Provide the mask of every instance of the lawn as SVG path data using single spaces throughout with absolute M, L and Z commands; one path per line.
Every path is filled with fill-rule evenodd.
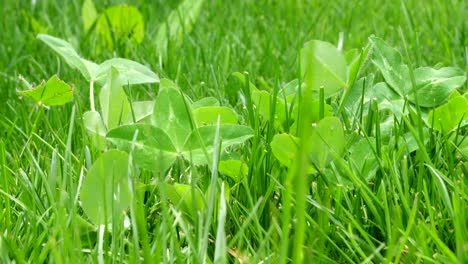
M 468 72 L 468 3 L 464 1 L 377 1 L 247 0 L 225 1 L 203 0 L 152 1 L 76 0 L 0 1 L 0 102 L 0 263 L 468 263 Z

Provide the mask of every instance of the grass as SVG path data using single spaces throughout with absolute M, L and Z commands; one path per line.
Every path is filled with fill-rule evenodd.
M 0 22 L 2 33 L 0 40 L 0 238 L 0 262 L 33 263 L 129 262 L 200 263 L 213 261 L 215 255 L 224 254 L 228 263 L 276 263 L 280 262 L 335 263 L 468 263 L 468 215 L 467 158 L 458 156 L 456 146 L 449 143 L 451 135 L 431 131 L 425 134 L 418 125 L 421 115 L 417 113 L 395 120 L 392 144 L 385 145 L 380 137 L 380 113 L 375 108 L 363 109 L 364 114 L 348 131 L 362 130 L 376 145 L 372 151 L 380 166 L 371 182 L 350 162 L 339 158 L 329 168 L 338 181 L 351 182 L 354 188 L 332 182 L 322 173 L 307 175 L 302 167 L 292 171 L 281 167 L 269 150 L 269 145 L 275 132 L 271 125 L 261 123 L 251 102 L 244 108 L 236 92 L 245 88 L 229 78 L 234 71 L 247 72 L 249 79 L 259 87 L 268 86 L 274 89 L 298 76 L 297 59 L 299 50 L 308 39 L 320 39 L 336 44 L 343 31 L 343 51 L 366 46 L 368 36 L 377 35 L 402 51 L 408 64 L 413 66 L 453 65 L 468 70 L 468 26 L 466 2 L 437 0 L 422 4 L 418 1 L 207 1 L 193 31 L 186 36 L 180 49 L 169 49 L 168 59 L 161 63 L 154 42 L 157 27 L 179 1 L 126 1 L 139 9 L 145 19 L 146 34 L 144 42 L 136 47 L 118 49 L 114 52 L 98 52 L 92 40 L 83 33 L 80 17 L 81 1 L 38 1 L 35 6 L 25 1 L 0 1 L 4 15 Z M 21 14 L 23 10 L 48 28 L 48 33 L 66 39 L 75 45 L 86 58 L 101 62 L 115 55 L 135 60 L 149 66 L 161 76 L 174 80 L 193 100 L 208 96 L 221 97 L 223 104 L 231 104 L 241 116 L 242 122 L 254 128 L 254 136 L 239 154 L 249 167 L 249 176 L 236 186 L 230 186 L 230 199 L 226 201 L 225 241 L 218 235 L 218 203 L 214 191 L 207 195 L 208 209 L 191 219 L 165 199 L 166 189 L 158 185 L 168 177 L 144 171 L 137 175 L 140 186 L 133 186 L 133 200 L 128 212 L 131 229 L 126 229 L 117 223 L 111 230 L 98 229 L 87 222 L 80 207 L 79 190 L 83 177 L 99 154 L 86 134 L 81 115 L 89 108 L 88 84 L 35 38 L 36 34 Z M 73 103 L 48 110 L 36 107 L 17 96 L 16 89 L 22 86 L 18 74 L 36 84 L 54 74 L 74 85 L 77 92 Z M 221 180 L 213 168 L 194 168 L 180 160 L 169 175 L 177 181 L 205 187 Z M 157 89 L 153 86 L 142 86 L 129 91 L 133 98 L 154 99 Z M 405 130 L 415 137 L 419 148 L 408 155 L 402 142 Z M 95 1 L 99 9 L 125 1 Z M 466 128 L 460 128 L 458 135 L 466 138 Z M 371 66 L 365 74 L 376 72 Z

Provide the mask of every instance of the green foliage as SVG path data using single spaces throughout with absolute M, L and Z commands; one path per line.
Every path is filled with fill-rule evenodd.
M 247 165 L 243 162 L 239 160 L 221 160 L 218 165 L 218 168 L 219 172 L 229 177 L 235 181 L 236 182 L 240 182 L 243 178 L 247 176 L 249 170 Z
M 169 136 L 161 128 L 146 124 L 134 124 L 121 126 L 110 131 L 106 135 L 107 139 L 120 149 L 129 151 L 134 147 L 133 155 L 137 164 L 146 169 L 157 171 L 164 171 L 168 169 L 176 159 L 178 155 L 178 153 Z
M 95 224 L 106 224 L 117 219 L 122 219 L 124 212 L 130 205 L 129 182 L 129 161 L 128 154 L 124 152 L 116 150 L 109 150 L 96 160 L 84 180 L 80 195 L 83 210 Z
M 237 124 L 237 118 L 232 110 L 225 108 L 201 107 L 192 112 L 189 101 L 173 82 L 163 78 L 160 85 L 159 93 L 155 101 L 151 119 L 153 124 L 136 124 L 118 127 L 109 131 L 107 138 L 119 148 L 128 151 L 134 148 L 134 154 L 139 165 L 147 169 L 157 171 L 165 171 L 173 164 L 178 157 L 187 159 L 197 165 L 211 164 L 211 158 L 215 149 L 214 135 L 219 132 L 222 141 L 221 152 L 230 146 L 242 143 L 254 135 L 251 128 L 231 123 L 235 119 Z M 201 110 L 210 110 L 203 115 L 202 127 L 195 124 L 191 117 L 199 115 Z M 216 125 L 206 125 L 210 123 L 217 122 L 218 118 L 224 121 Z
M 466 77 L 462 70 L 452 67 L 446 67 L 438 70 L 427 67 L 418 68 L 414 70 L 415 87 L 413 88 L 409 69 L 407 65 L 403 62 L 401 54 L 395 49 L 391 47 L 381 39 L 373 37 L 370 40 L 373 46 L 373 54 L 372 61 L 378 67 L 385 79 L 387 83 L 400 97 L 408 98 L 409 102 L 416 103 L 416 98 L 419 105 L 425 107 L 435 107 L 440 105 L 445 102 L 451 93 L 456 89 L 461 87 L 466 81 Z
M 130 104 L 120 82 L 118 72 L 113 68 L 111 68 L 108 73 L 107 83 L 101 89 L 99 96 L 101 107 L 102 118 L 107 129 L 109 130 L 114 128 L 118 126 L 123 123 L 123 121 L 127 120 L 130 110 Z
M 293 166 L 295 159 L 296 161 L 297 149 L 297 145 L 300 143 L 298 138 L 291 135 L 285 134 L 278 134 L 274 136 L 274 137 L 270 145 L 271 145 L 272 152 L 281 164 L 289 168 Z M 314 172 L 314 169 L 311 170 Z
M 234 110 L 228 107 L 212 106 L 207 107 L 200 107 L 193 110 L 194 117 L 198 126 L 207 125 L 213 125 L 217 124 L 219 118 L 220 124 L 238 124 L 238 119 L 237 115 Z
M 344 151 L 346 144 L 344 133 L 340 120 L 335 117 L 326 117 L 313 126 L 314 128 L 310 138 L 311 146 L 310 159 L 312 163 L 308 171 L 313 174 L 317 170 L 315 169 L 324 170 L 329 163 L 335 159 L 341 157 Z M 293 136 L 285 134 L 275 135 L 271 143 L 272 152 L 281 163 L 283 165 L 291 169 L 297 159 L 298 145 L 301 144 L 300 140 Z
M 119 58 L 110 59 L 105 61 L 99 65 L 80 57 L 70 43 L 58 38 L 43 34 L 39 34 L 38 38 L 50 47 L 62 57 L 68 65 L 79 70 L 83 77 L 88 81 L 96 81 L 101 82 L 107 80 L 107 76 L 111 68 L 114 67 L 119 73 L 120 82 L 123 84 L 128 85 L 148 83 L 155 83 L 159 82 L 158 76 L 147 67 L 136 62 L 130 60 Z
M 170 13 L 165 22 L 160 25 L 155 37 L 155 45 L 160 55 L 166 58 L 168 50 L 170 46 L 176 49 L 181 45 L 185 34 L 187 34 L 191 32 L 196 21 L 202 9 L 204 0 L 185 0 L 180 3 L 178 7 Z
M 450 5 L 440 0 L 423 6 L 415 0 L 390 3 L 336 1 L 331 5 L 321 1 L 178 1 L 140 2 L 135 6 L 107 6 L 103 1 L 70 1 L 69 5 L 56 1 L 0 1 L 0 7 L 6 15 L 21 12 L 22 16 L 4 16 L 0 23 L 4 36 L 0 42 L 1 109 L 0 128 L 0 263 L 56 262 L 61 263 L 180 263 L 335 263 L 467 263 L 466 249 L 467 189 L 468 162 L 466 65 L 464 37 L 466 3 L 454 0 Z M 10 93 L 18 86 L 18 72 L 35 81 L 57 74 L 75 89 L 54 77 L 30 91 L 19 92 L 22 98 L 30 94 L 41 107 L 31 106 Z M 141 43 L 129 28 L 142 18 L 144 32 Z M 94 58 L 128 56 L 95 62 L 85 59 L 81 54 Z M 58 108 L 48 108 L 66 97 L 74 100 Z M 60 58 L 49 56 L 40 44 L 47 44 Z M 65 37 L 66 41 L 47 35 L 34 36 L 45 31 Z M 50 93 L 49 85 L 63 89 L 64 93 Z M 377 10 L 381 16 L 359 16 Z M 32 87 L 23 77 L 19 77 L 26 87 Z M 367 38 L 371 34 L 385 37 L 385 41 L 376 37 Z
M 54 105 L 62 105 L 68 102 L 73 99 L 73 91 L 72 87 L 63 81 L 57 78 L 57 76 L 53 76 L 46 82 L 43 81 L 40 85 L 31 89 L 22 91 L 18 91 L 18 93 L 32 100 L 39 105 L 53 106 Z
M 415 102 L 417 96 L 419 105 L 426 107 L 435 107 L 446 101 L 452 92 L 461 87 L 466 81 L 466 74 L 461 69 L 453 67 L 445 67 L 437 70 L 429 67 L 416 68 L 414 72 L 416 84 L 416 93 L 409 93 L 409 100 Z
M 162 80 L 161 82 L 158 96 L 155 101 L 152 119 L 152 123 L 163 131 L 172 138 L 172 143 L 175 147 L 177 151 L 182 151 L 184 145 L 188 136 L 191 134 L 193 125 L 192 122 L 191 111 L 190 106 L 181 92 L 173 82 L 168 80 Z
M 144 23 L 142 15 L 135 7 L 128 5 L 120 5 L 116 6 L 113 6 L 107 9 L 97 18 L 95 29 L 102 46 L 110 50 L 114 50 L 116 44 L 127 39 L 134 45 L 140 44 L 143 40 L 144 36 Z
M 335 117 L 326 117 L 317 123 L 313 128 L 310 142 L 312 143 L 311 150 L 311 160 L 314 165 L 320 170 L 322 170 L 333 160 L 341 157 L 345 149 L 346 143 L 343 130 L 342 125 L 339 119 Z
M 94 4 L 93 0 L 85 0 L 83 3 L 81 10 L 81 13 L 84 31 L 88 32 L 96 21 L 98 17 L 98 13 Z
M 174 184 L 165 184 L 164 188 L 166 192 L 167 198 L 169 198 L 182 212 L 189 213 L 193 212 L 193 216 L 192 214 L 191 217 L 196 217 L 196 212 L 201 210 L 205 208 L 205 204 L 204 200 L 203 195 L 198 189 L 193 189 L 191 185 L 181 184 L 176 183 Z
M 335 47 L 331 44 L 326 42 L 315 40 L 313 40 L 306 43 L 302 49 L 300 56 L 301 72 L 306 88 L 312 89 L 314 98 L 318 100 L 320 87 L 324 89 L 325 97 L 326 99 L 342 91 L 346 86 L 347 73 L 346 60 L 342 53 Z
M 457 128 L 461 125 L 466 124 L 465 120 L 468 120 L 468 99 L 464 96 L 457 96 L 450 99 L 448 103 L 443 105 L 436 108 L 430 112 L 427 120 L 429 124 L 433 125 L 433 128 L 442 131 L 447 132 Z
M 157 75 L 147 67 L 136 62 L 127 59 L 117 58 L 107 60 L 100 64 L 96 71 L 95 81 L 103 81 L 107 80 L 107 76 L 110 69 L 113 68 L 119 73 L 119 80 L 122 85 L 131 85 L 151 83 L 158 83 L 159 79 Z
M 41 40 L 61 56 L 70 67 L 78 69 L 85 79 L 89 81 L 94 79 L 94 73 L 97 67 L 98 66 L 94 63 L 81 58 L 72 46 L 72 45 L 64 40 L 47 35 L 43 34 L 40 34 L 36 37 Z

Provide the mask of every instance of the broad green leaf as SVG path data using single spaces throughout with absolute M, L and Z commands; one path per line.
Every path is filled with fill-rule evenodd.
M 288 168 L 292 168 L 295 163 L 298 151 L 298 146 L 300 143 L 300 139 L 294 136 L 285 133 L 283 134 L 278 134 L 274 136 L 272 141 L 270 144 L 273 154 L 280 163 L 284 166 Z M 309 166 L 308 170 L 309 174 L 317 171 L 311 166 Z
M 130 104 L 121 84 L 117 70 L 111 68 L 108 72 L 108 76 L 106 84 L 102 88 L 99 96 L 100 100 L 102 117 L 105 124 L 108 130 L 116 127 L 126 121 L 130 112 Z
M 396 93 L 403 97 L 408 94 L 411 88 L 411 83 L 410 79 L 409 70 L 407 66 L 402 62 L 402 58 L 400 53 L 395 49 L 391 47 L 381 39 L 376 37 L 371 37 L 369 42 L 373 45 L 372 57 L 372 61 L 379 69 L 383 76 L 385 80 Z
M 29 90 L 22 91 L 18 91 L 18 93 L 29 98 L 39 105 L 45 105 L 49 106 L 58 105 L 62 105 L 68 102 L 73 99 L 73 91 L 72 87 L 60 79 L 56 76 L 52 76 L 47 82 L 43 82 L 36 87 Z
M 100 114 L 96 111 L 88 111 L 83 114 L 83 119 L 84 125 L 88 132 L 102 136 L 106 136 L 107 131 L 104 124 Z
M 92 166 L 83 182 L 80 195 L 82 208 L 88 217 L 96 224 L 106 224 L 112 221 L 112 219 L 122 219 L 124 212 L 130 205 L 130 195 L 128 186 L 129 178 L 129 158 L 127 153 L 116 150 L 110 150 L 97 159 Z
M 102 119 L 100 113 L 96 111 L 88 111 L 83 114 L 83 121 L 84 125 L 90 136 L 92 142 L 95 147 L 100 150 L 105 150 L 106 146 L 106 138 L 105 138 L 107 131 Z
M 195 109 L 203 107 L 220 106 L 218 99 L 217 99 L 213 97 L 206 97 L 197 101 L 192 104 L 192 109 Z
M 389 102 L 401 99 L 403 98 L 400 96 L 393 90 L 384 82 L 379 82 L 373 86 L 365 101 L 374 100 L 380 103 L 384 101 L 389 101 Z
M 133 113 L 129 113 L 126 124 L 131 123 L 142 121 L 142 120 L 151 116 L 153 112 L 154 106 L 154 101 L 136 101 L 138 102 L 134 102 L 130 103 L 132 104 Z
M 183 41 L 184 34 L 188 34 L 191 32 L 194 25 L 200 13 L 204 0 L 185 0 L 180 3 L 178 7 L 170 13 L 166 21 L 161 24 L 158 29 L 155 40 L 155 45 L 160 55 L 161 55 L 165 58 L 167 53 L 170 43 L 172 48 L 177 49 L 181 45 Z
M 253 90 L 251 93 L 251 99 L 255 106 L 256 110 L 262 118 L 266 121 L 270 121 L 270 112 L 272 111 L 270 102 L 273 97 L 267 91 L 263 90 Z M 275 109 L 274 121 L 275 125 L 279 130 L 283 130 L 283 126 L 287 126 L 286 122 L 287 116 L 286 114 L 288 110 L 287 105 L 283 99 L 279 97 L 277 97 Z
M 133 124 L 118 127 L 108 132 L 107 139 L 119 149 L 129 152 L 132 151 L 132 145 L 133 147 L 133 155 L 135 163 L 143 168 L 154 171 L 163 172 L 167 170 L 174 162 L 177 158 L 178 154 L 169 137 L 164 131 L 157 127 L 146 124 Z M 135 141 L 134 141 L 135 134 L 136 136 Z
M 448 103 L 436 108 L 429 113 L 428 122 L 429 125 L 433 126 L 434 129 L 447 132 L 457 128 L 460 123 L 464 120 L 468 120 L 468 101 L 466 97 L 462 96 L 457 96 L 459 97 L 452 98 Z
M 243 162 L 240 160 L 221 160 L 223 161 L 219 161 L 218 168 L 219 172 L 228 176 L 237 182 L 240 182 L 242 178 L 246 177 L 248 173 L 249 169 L 247 165 Z
M 196 165 L 200 165 L 209 164 L 214 150 L 214 142 L 217 126 L 205 126 L 198 128 L 198 131 L 193 131 L 184 146 L 184 150 L 183 154 L 186 159 L 191 161 Z M 223 151 L 228 147 L 237 144 L 241 144 L 253 136 L 253 130 L 246 126 L 227 124 L 219 125 L 219 135 L 221 142 L 220 150 Z M 205 154 L 204 150 L 208 153 L 208 158 Z
M 427 67 L 422 67 L 415 70 L 414 73 L 417 89 L 416 94 L 420 106 L 427 107 L 433 107 L 438 106 L 445 102 L 452 92 L 463 85 L 466 81 L 466 74 L 460 69 L 452 67 L 446 67 L 438 70 Z M 411 102 L 415 103 L 414 93 L 410 91 L 408 98 Z
M 156 99 L 154 107 L 152 120 L 154 125 L 160 128 L 168 135 L 169 135 L 175 147 L 178 151 L 182 151 L 186 140 L 192 131 L 192 121 L 190 116 L 191 110 L 189 104 L 182 93 L 172 81 L 165 79 L 161 80 L 159 93 Z
M 134 45 L 141 43 L 144 37 L 144 22 L 141 14 L 134 6 L 126 5 L 116 5 L 118 6 L 113 6 L 105 10 L 99 17 L 96 23 L 96 32 L 104 47 L 107 47 L 110 51 L 115 49 L 114 45 L 119 41 L 129 40 Z
M 83 22 L 84 30 L 86 32 L 88 32 L 98 17 L 98 13 L 97 12 L 94 4 L 92 0 L 85 0 L 83 3 L 81 10 L 81 14 Z
M 251 90 L 251 95 L 252 101 L 255 106 L 256 111 L 258 111 L 258 113 L 263 119 L 268 121 L 270 117 L 270 93 L 264 90 L 253 90 L 252 92 Z
M 343 153 L 345 149 L 346 143 L 343 129 L 339 118 L 333 117 L 326 117 L 320 121 L 320 122 L 313 126 L 312 137 L 311 141 L 313 145 L 312 144 L 311 158 L 312 162 L 321 170 L 323 169 L 333 160 L 340 157 Z
M 360 107 L 364 107 L 368 109 L 369 105 L 372 101 L 376 101 L 378 103 L 378 107 L 379 111 L 386 110 L 390 111 L 391 115 L 394 115 L 399 118 L 403 115 L 407 114 L 407 105 L 405 108 L 405 100 L 400 96 L 393 90 L 384 82 L 380 82 L 373 86 L 371 91 L 367 93 L 364 101 L 365 105 Z
M 273 137 L 273 139 L 270 144 L 273 154 L 280 163 L 286 167 L 291 168 L 295 161 L 297 155 L 297 151 L 298 145 L 300 141 L 299 138 L 293 136 L 288 134 L 278 134 Z
M 318 99 L 320 87 L 324 87 L 325 98 L 328 98 L 339 93 L 342 89 L 346 87 L 347 69 L 346 61 L 343 55 L 336 47 L 329 43 L 316 40 L 306 42 L 300 53 L 301 72 L 306 89 L 312 89 L 315 98 Z
M 53 37 L 49 35 L 44 34 L 40 34 L 36 37 L 45 43 L 62 57 L 68 65 L 79 70 L 86 80 L 90 81 L 94 76 L 93 72 L 93 68 L 98 67 L 93 63 L 87 60 L 86 62 L 82 59 L 71 45 L 71 44 L 61 39 Z
M 118 77 L 122 85 L 129 85 L 149 83 L 159 83 L 159 77 L 152 71 L 147 67 L 139 63 L 127 59 L 119 58 L 113 58 L 105 61 L 97 67 L 96 71 L 96 75 L 95 79 L 99 82 L 106 81 L 107 75 L 110 69 L 111 68 L 115 68 L 119 73 Z
M 203 194 L 201 193 L 199 189 L 193 189 L 191 185 L 174 183 L 175 184 L 171 184 L 163 183 L 164 185 L 166 195 L 172 203 L 184 213 L 189 216 L 196 217 L 197 215 L 197 211 L 201 210 L 205 207 L 205 203 L 203 198 Z
M 373 150 L 375 150 L 375 138 L 370 137 L 368 138 L 360 138 L 357 142 L 353 142 L 349 149 L 350 154 L 349 158 L 353 161 L 361 175 L 365 177 L 366 181 L 370 181 L 374 177 L 377 170 L 379 168 L 378 163 Z
M 193 110 L 193 115 L 196 121 L 198 126 L 208 125 L 212 125 L 217 124 L 218 116 L 220 120 L 220 124 L 235 124 L 238 122 L 238 118 L 236 112 L 232 109 L 228 107 L 214 106 L 209 107 L 201 107 Z

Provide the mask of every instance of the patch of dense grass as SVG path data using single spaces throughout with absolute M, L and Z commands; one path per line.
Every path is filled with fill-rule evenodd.
M 468 35 L 467 4 L 463 1 L 433 1 L 429 4 L 414 1 L 206 1 L 192 32 L 185 34 L 181 47 L 169 48 L 166 58 L 160 58 L 155 40 L 158 28 L 180 1 L 96 1 L 97 10 L 121 3 L 133 4 L 142 13 L 145 23 L 145 39 L 139 46 L 123 45 L 112 51 L 99 49 L 93 36 L 84 32 L 81 17 L 81 1 L 24 1 L 1 1 L 1 4 L 0 75 L 0 262 L 141 262 L 211 262 L 225 242 L 228 262 L 250 263 L 301 260 L 311 263 L 359 263 L 363 262 L 422 263 L 464 263 L 468 261 L 468 203 L 466 141 L 467 129 L 461 126 L 451 132 L 440 132 L 422 124 L 428 117 L 417 107 L 404 116 L 396 115 L 388 139 L 382 138 L 381 122 L 388 113 L 380 111 L 372 104 L 357 103 L 361 116 L 338 116 L 346 124 L 347 143 L 360 140 L 372 146 L 367 157 L 378 163 L 376 171 L 361 170 L 349 159 L 337 159 L 323 171 L 307 174 L 307 168 L 287 168 L 277 161 L 271 150 L 272 137 L 279 132 L 275 126 L 263 121 L 251 101 L 247 100 L 245 106 L 239 95 L 239 90 L 245 95 L 249 86 L 233 77 L 232 72 L 245 72 L 251 82 L 261 89 L 275 91 L 298 76 L 298 54 L 305 41 L 318 39 L 338 44 L 342 31 L 343 50 L 363 49 L 371 35 L 380 37 L 402 52 L 404 62 L 412 69 L 422 66 L 456 66 L 466 71 L 468 67 Z M 237 111 L 241 122 L 254 130 L 253 139 L 231 151 L 247 164 L 249 174 L 241 181 L 232 181 L 207 166 L 196 167 L 179 158 L 168 173 L 154 173 L 144 169 L 132 175 L 138 178 L 128 216 L 130 229 L 116 222 L 111 230 L 92 226 L 80 206 L 80 186 L 100 152 L 86 132 L 82 116 L 89 107 L 88 83 L 36 38 L 37 30 L 29 17 L 33 17 L 52 35 L 65 39 L 74 45 L 85 58 L 100 62 L 113 57 L 125 57 L 147 65 L 161 77 L 171 79 L 193 100 L 213 96 Z M 18 97 L 15 89 L 25 89 L 19 74 L 35 85 L 55 74 L 75 87 L 76 94 L 73 103 L 49 109 L 40 108 Z M 165 198 L 170 190 L 163 187 L 165 181 L 189 184 L 203 191 L 208 206 L 198 213 L 193 207 L 185 212 Z M 229 185 L 226 208 L 225 241 L 217 240 L 220 199 L 208 187 L 222 181 Z M 157 96 L 158 85 L 142 85 L 125 91 L 132 99 L 151 100 Z M 369 66 L 361 76 L 375 75 L 374 84 L 384 79 L 376 67 Z M 327 100 L 336 113 L 340 97 Z M 298 152 L 300 158 L 307 161 L 307 147 Z M 466 83 L 458 91 L 466 94 Z M 270 108 L 273 117 L 278 109 Z M 406 144 L 413 144 L 409 153 Z

